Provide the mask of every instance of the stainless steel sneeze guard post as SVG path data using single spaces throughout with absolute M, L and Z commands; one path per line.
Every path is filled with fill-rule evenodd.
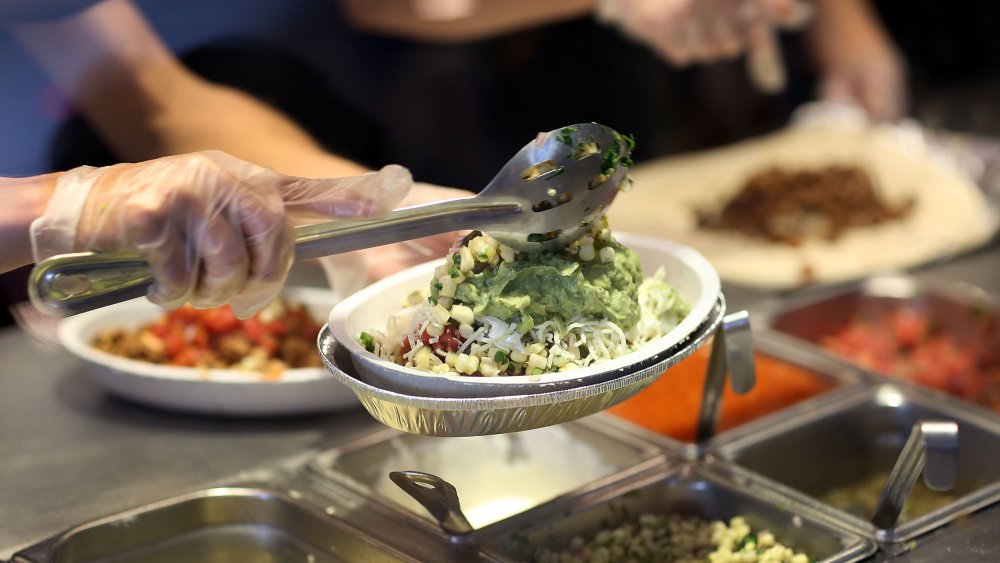
M 755 372 L 753 342 L 748 313 L 744 310 L 725 316 L 714 337 L 704 383 L 702 402 L 696 432 L 696 442 L 704 443 L 711 439 L 715 434 L 720 415 L 723 391 L 728 375 L 733 389 L 737 394 L 744 394 L 752 390 L 755 384 Z

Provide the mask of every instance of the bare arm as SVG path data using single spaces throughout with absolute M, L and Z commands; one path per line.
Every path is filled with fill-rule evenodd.
M 0 178 L 0 273 L 33 263 L 30 233 L 30 225 L 33 220 L 42 215 L 55 187 L 59 174 L 23 178 Z
M 822 75 L 820 93 L 823 99 L 860 105 L 876 120 L 895 120 L 905 115 L 907 99 L 905 61 L 868 0 L 816 0 L 817 15 L 808 36 L 816 62 Z
M 586 15 L 593 10 L 596 0 L 341 0 L 344 13 L 353 25 L 363 30 L 430 42 L 457 42 L 483 39 L 533 26 L 556 22 Z
M 348 176 L 364 172 L 367 168 L 324 151 L 307 133 L 280 112 L 241 92 L 204 81 L 186 69 L 165 46 L 139 11 L 129 0 L 105 0 L 89 9 L 61 20 L 12 26 L 11 33 L 79 106 L 84 115 L 120 158 L 135 161 L 208 149 L 221 149 L 245 160 L 288 174 L 309 177 Z

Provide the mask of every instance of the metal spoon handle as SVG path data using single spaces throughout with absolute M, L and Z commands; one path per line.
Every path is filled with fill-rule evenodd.
M 923 421 L 915 423 L 892 470 L 889 475 L 879 499 L 872 520 L 873 524 L 882 529 L 894 528 L 899 519 L 906 500 L 922 471 L 924 475 L 924 481 L 932 490 L 941 491 L 947 490 L 954 486 L 957 476 L 958 425 L 952 421 Z
M 486 200 L 479 197 L 443 202 L 403 209 L 372 219 L 334 221 L 296 228 L 295 260 L 304 260 L 423 237 L 461 229 L 473 225 L 484 227 L 504 224 L 517 218 L 526 205 L 515 199 Z M 139 255 L 127 253 L 89 253 L 60 254 L 36 264 L 29 281 L 29 295 L 34 306 L 47 315 L 65 317 L 145 295 L 155 280 L 150 265 Z

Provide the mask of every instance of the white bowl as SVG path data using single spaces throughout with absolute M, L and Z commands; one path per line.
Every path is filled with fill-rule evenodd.
M 622 357 L 579 369 L 533 376 L 473 377 L 454 374 L 438 374 L 398 365 L 380 358 L 364 349 L 357 339 L 360 332 L 384 328 L 389 316 L 399 311 L 407 295 L 414 290 L 428 288 L 434 270 L 444 258 L 414 267 L 380 281 L 348 297 L 335 306 L 330 314 L 329 327 L 335 339 L 349 350 L 360 378 L 370 384 L 396 392 L 435 397 L 470 397 L 555 391 L 570 387 L 597 382 L 621 372 L 681 343 L 706 320 L 718 300 L 721 287 L 718 275 L 709 262 L 694 249 L 666 240 L 624 233 L 615 233 L 618 240 L 638 253 L 645 275 L 650 277 L 661 267 L 665 269 L 666 279 L 690 305 L 691 311 L 674 329 L 638 350 Z
M 94 348 L 91 343 L 101 330 L 111 328 L 135 329 L 163 315 L 165 311 L 143 297 L 84 313 L 62 320 L 59 325 L 58 337 L 64 347 L 84 361 L 90 374 L 111 393 L 137 402 L 173 410 L 205 414 L 233 416 L 263 416 L 301 414 L 342 409 L 359 405 L 355 394 L 329 374 L 323 367 L 288 369 L 275 381 L 264 380 L 260 373 L 227 369 L 200 370 L 193 368 L 157 364 L 117 356 Z M 323 319 L 339 299 L 330 291 L 318 288 L 286 288 L 283 294 L 291 300 L 305 305 L 316 320 Z

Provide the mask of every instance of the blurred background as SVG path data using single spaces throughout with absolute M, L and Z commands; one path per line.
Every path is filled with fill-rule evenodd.
M 371 166 L 394 161 L 410 167 L 418 179 L 473 189 L 485 184 L 502 162 L 536 132 L 579 121 L 598 121 L 635 134 L 638 140 L 637 160 L 728 143 L 781 127 L 796 106 L 815 97 L 816 73 L 800 33 L 783 33 L 781 42 L 788 73 L 788 88 L 775 96 L 761 93 L 751 85 L 741 59 L 678 68 L 665 62 L 650 49 L 585 13 L 555 23 L 499 34 L 481 40 L 429 42 L 369 31 L 350 23 L 344 12 L 353 3 L 330 0 L 148 0 L 135 2 L 168 45 L 193 71 L 214 82 L 235 86 L 283 110 L 329 149 Z M 946 3 L 920 0 L 907 2 L 872 2 L 908 64 L 910 114 L 928 125 L 989 135 L 1000 134 L 1000 14 L 1000 6 L 990 0 L 964 0 Z M 0 174 L 29 175 L 85 164 L 107 164 L 116 161 L 47 76 L 7 33 L 0 37 L 0 64 L 7 75 L 0 83 Z

